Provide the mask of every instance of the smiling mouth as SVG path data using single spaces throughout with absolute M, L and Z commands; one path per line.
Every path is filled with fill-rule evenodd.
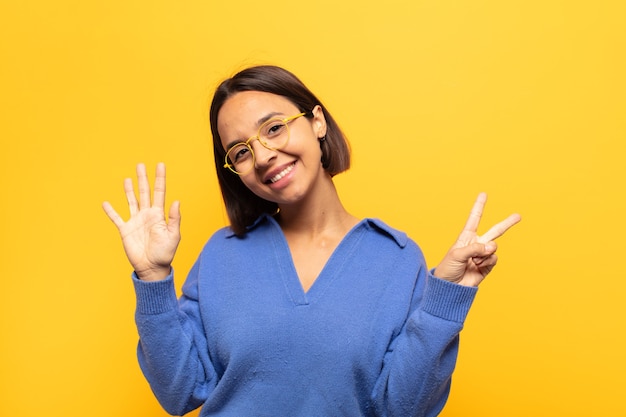
M 295 161 L 294 163 L 285 168 L 285 169 L 268 180 L 266 183 L 274 183 L 280 180 L 281 179 L 290 172 L 292 171 L 295 165 Z

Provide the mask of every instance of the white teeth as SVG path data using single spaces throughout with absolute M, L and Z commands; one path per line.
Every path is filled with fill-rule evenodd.
M 291 172 L 294 166 L 294 164 L 292 164 L 276 175 L 270 179 L 271 184 L 276 182 L 282 178 L 290 172 Z

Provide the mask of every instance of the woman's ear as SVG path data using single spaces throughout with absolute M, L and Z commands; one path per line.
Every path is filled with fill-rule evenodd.
M 320 139 L 326 136 L 327 125 L 323 110 L 320 105 L 316 105 L 312 111 L 313 116 L 312 120 L 312 124 L 318 138 Z

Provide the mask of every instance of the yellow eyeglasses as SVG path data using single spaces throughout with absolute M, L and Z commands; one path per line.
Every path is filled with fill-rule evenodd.
M 259 128 L 257 134 L 244 142 L 233 145 L 228 150 L 225 156 L 225 163 L 223 167 L 229 169 L 236 174 L 242 175 L 252 170 L 255 164 L 255 158 L 253 150 L 250 144 L 254 140 L 258 140 L 261 145 L 270 150 L 277 150 L 283 148 L 288 143 L 290 136 L 288 123 L 307 114 L 303 112 L 296 115 L 281 119 L 277 118 L 270 119 L 262 124 Z

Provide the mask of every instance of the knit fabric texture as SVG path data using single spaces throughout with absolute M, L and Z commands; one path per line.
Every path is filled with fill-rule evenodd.
M 170 414 L 181 415 L 201 406 L 200 416 L 264 417 L 296 416 L 436 416 L 447 400 L 458 351 L 459 335 L 477 289 L 453 284 L 434 277 L 428 270 L 419 247 L 404 234 L 375 219 L 364 219 L 345 236 L 310 289 L 304 292 L 292 260 L 287 242 L 277 222 L 271 216 L 262 216 L 244 237 L 237 237 L 227 228 L 217 231 L 206 244 L 184 283 L 181 297 L 177 298 L 172 274 L 162 282 L 143 282 L 133 277 L 137 298 L 136 321 L 140 337 L 138 356 L 140 366 L 158 400 Z

